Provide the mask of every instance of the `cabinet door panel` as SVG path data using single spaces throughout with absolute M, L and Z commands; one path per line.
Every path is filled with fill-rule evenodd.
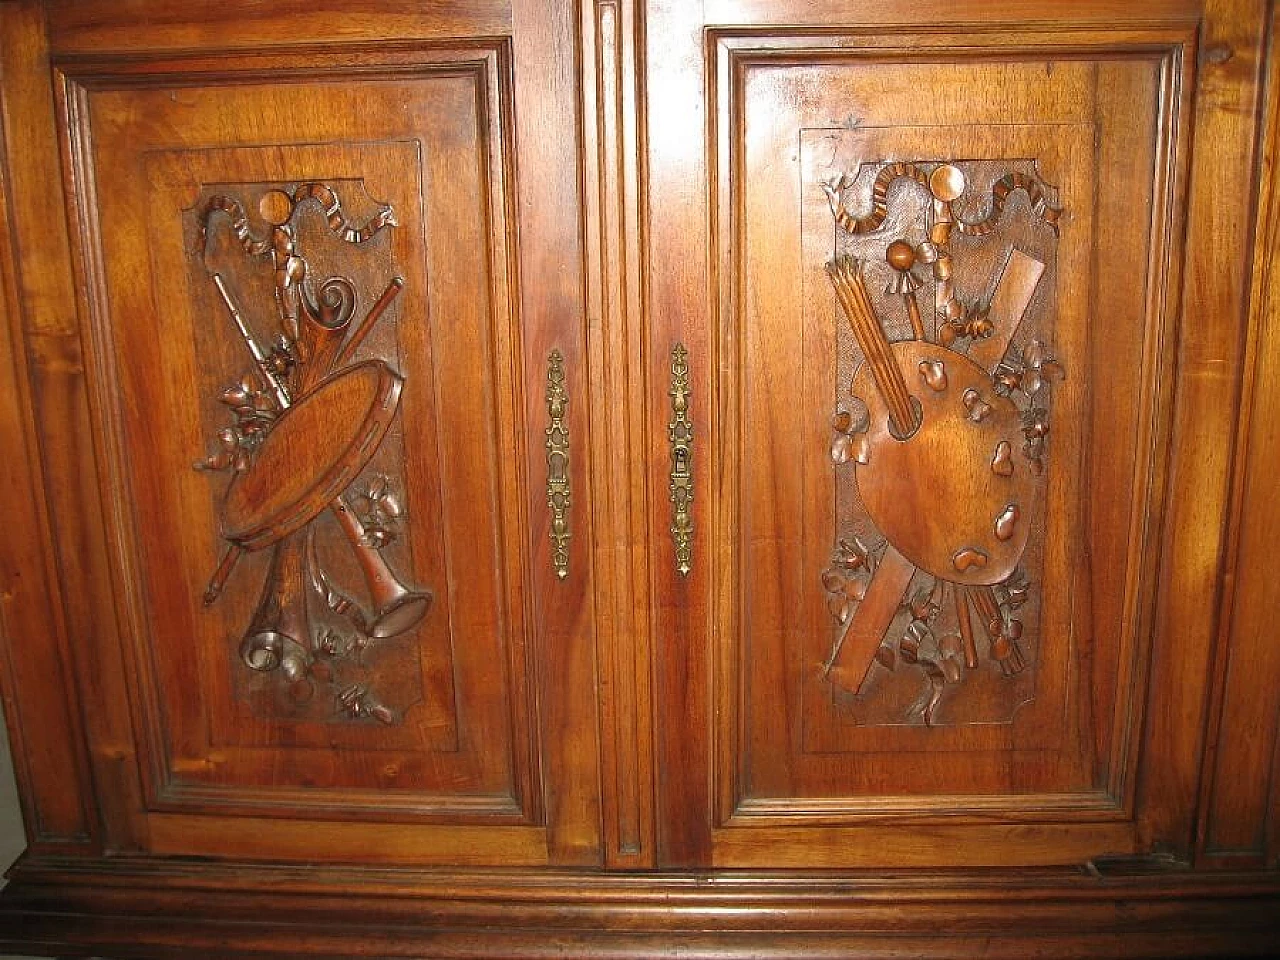
M 650 66 L 650 97 L 698 99 L 705 111 L 706 150 L 671 128 L 650 139 L 654 194 L 678 196 L 701 167 L 709 185 L 705 219 L 688 203 L 655 220 L 655 302 L 664 310 L 653 351 L 679 339 L 689 345 L 706 497 L 695 496 L 703 568 L 684 584 L 657 577 L 661 596 L 692 605 L 688 619 L 673 615 L 658 678 L 672 702 L 660 743 L 687 770 L 704 746 L 712 777 L 669 777 L 665 810 L 699 799 L 711 812 L 710 827 L 669 830 L 666 856 L 734 865 L 792 863 L 1049 863 L 1142 847 L 1144 762 L 1160 754 L 1140 738 L 1148 702 L 1198 694 L 1154 686 L 1149 667 L 1185 658 L 1179 629 L 1153 634 L 1163 495 L 1178 457 L 1197 454 L 1168 444 L 1177 356 L 1176 267 L 1183 257 L 1180 197 L 1188 154 L 1189 35 L 1180 23 L 1118 32 L 997 26 L 971 35 L 914 33 L 902 8 L 903 33 L 813 32 L 744 4 L 744 29 L 733 27 L 733 3 L 717 7 L 724 24 L 659 2 L 647 22 L 684 53 Z M 713 298 L 704 323 L 689 296 L 703 278 Z M 693 239 L 707 225 L 706 260 Z
M 792 236 L 767 226 L 786 202 L 764 186 L 786 182 L 767 173 L 783 158 L 745 150 L 744 274 L 776 270 L 774 283 L 746 285 L 740 342 L 739 417 L 758 426 L 749 443 L 771 445 L 788 471 L 739 452 L 744 508 L 739 508 L 747 637 L 730 669 L 741 670 L 748 741 L 773 736 L 788 675 L 800 702 L 797 753 L 786 770 L 784 743 L 754 752 L 741 772 L 745 802 L 797 789 L 826 797 L 833 791 L 927 793 L 1072 792 L 1089 789 L 1094 777 L 1089 703 L 1072 696 L 1070 597 L 1082 563 L 1079 473 L 1085 395 L 1079 375 L 1044 381 L 1035 394 L 996 399 L 991 373 L 1006 352 L 993 342 L 1008 335 L 1014 359 L 1034 341 L 1065 370 L 1087 365 L 1090 208 L 1065 208 L 1053 225 L 1036 216 L 1024 200 L 1009 200 L 999 227 L 982 237 L 959 234 L 948 242 L 954 292 L 969 324 L 1023 262 L 1040 271 L 1023 315 L 995 320 L 1018 328 L 942 347 L 948 328 L 934 313 L 937 279 L 910 274 L 927 339 L 912 342 L 908 388 L 924 406 L 919 435 L 904 441 L 831 426 L 833 419 L 861 421 L 880 401 L 865 358 L 824 271 L 833 254 L 859 259 L 874 310 L 892 343 L 912 340 L 904 295 L 886 292 L 896 279 L 884 251 L 899 236 L 920 247 L 931 216 L 914 176 L 939 166 L 962 172 L 974 201 L 957 211 L 960 223 L 978 220 L 1008 175 L 1059 196 L 1093 196 L 1091 129 L 1080 122 L 993 125 L 1003 108 L 968 124 L 921 125 L 901 102 L 887 112 L 905 125 L 803 130 L 800 148 L 808 184 L 852 179 L 836 200 L 838 210 L 874 209 L 874 181 L 889 182 L 885 223 L 858 235 L 835 226 L 824 192 L 808 189 Z M 823 90 L 822 114 L 854 101 L 866 79 L 850 69 L 846 78 L 813 76 L 809 88 Z M 1001 641 L 1002 661 L 974 604 L 987 590 L 1004 599 L 1002 616 L 1023 633 Z M 965 85 L 1035 88 L 1028 68 L 968 69 Z M 774 74 L 767 92 L 745 84 L 745 111 L 774 111 L 789 97 Z M 942 78 L 871 67 L 901 91 L 936 89 Z M 1053 429 L 1033 459 L 1020 426 L 1038 409 Z M 1133 433 L 1106 432 L 1101 457 L 1134 463 Z M 991 557 L 991 573 L 959 571 L 952 557 L 966 548 Z M 969 518 L 973 504 L 991 528 L 1007 509 L 1012 535 L 1003 540 Z M 769 418 L 780 384 L 792 384 L 798 403 Z M 1125 238 L 1141 259 L 1148 227 L 1141 218 Z M 886 581 L 895 594 L 874 629 L 869 621 Z M 1067 64 L 1063 83 L 1084 86 L 1090 68 Z M 1142 395 L 1136 363 L 1123 369 L 1129 396 Z M 1143 326 L 1132 324 L 1125 349 L 1140 356 Z M 1105 534 L 1134 510 L 1120 503 L 1123 513 L 1098 524 Z M 963 398 L 970 389 L 983 396 L 971 412 Z M 934 386 L 924 382 L 920 364 L 933 364 Z M 800 254 L 783 270 L 784 246 Z M 816 592 L 803 574 L 819 571 Z M 973 360 L 982 347 L 997 360 Z M 1132 297 L 1122 283 L 1103 287 Z M 874 765 L 855 755 L 881 753 Z M 805 675 L 819 664 L 819 684 Z M 786 636 L 798 618 L 805 628 Z
M 534 646 L 522 599 L 535 578 L 524 561 L 533 538 L 521 507 L 530 488 L 520 381 L 523 349 L 509 270 L 510 152 L 502 48 L 480 45 L 451 52 L 392 52 L 361 64 L 321 55 L 299 76 L 287 58 L 259 57 L 239 75 L 208 76 L 209 64 L 175 63 L 129 77 L 82 69 L 66 82 L 69 131 L 97 358 L 97 418 L 108 443 L 121 601 L 131 624 L 135 716 L 154 845 L 198 853 L 206 844 L 190 815 L 231 814 L 214 843 L 305 849 L 305 831 L 253 817 L 404 820 L 457 826 L 463 833 L 407 833 L 392 826 L 348 830 L 334 842 L 337 857 L 387 848 L 409 858 L 538 860 L 546 857 L 532 674 Z

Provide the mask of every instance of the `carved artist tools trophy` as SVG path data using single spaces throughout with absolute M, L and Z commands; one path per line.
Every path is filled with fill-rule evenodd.
M 924 672 L 923 691 L 898 722 L 941 723 L 944 694 L 977 670 L 1015 678 L 1029 665 L 1021 609 L 1031 589 L 1023 567 L 1037 510 L 1042 510 L 1052 382 L 1065 375 L 1039 332 L 1048 323 L 1023 323 L 1033 313 L 1047 314 L 1051 290 L 1036 301 L 1057 236 L 1060 210 L 1033 169 L 993 173 L 994 161 L 865 163 L 857 174 L 822 183 L 835 218 L 836 254 L 826 267 L 839 308 L 853 335 L 856 367 L 836 410 L 831 454 L 840 478 L 852 470 L 851 510 L 862 526 L 844 528 L 822 580 L 836 626 L 824 674 L 836 690 L 858 698 L 871 697 L 884 675 L 906 665 Z M 908 335 L 892 341 L 885 328 L 891 321 Z M 976 177 L 986 178 L 981 194 L 970 185 Z M 968 256 L 979 266 L 964 273 Z

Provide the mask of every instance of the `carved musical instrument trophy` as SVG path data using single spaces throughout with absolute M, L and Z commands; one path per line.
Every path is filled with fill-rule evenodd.
M 361 347 L 404 285 L 395 275 L 355 324 L 358 295 L 353 280 L 338 275 L 317 281 L 300 250 L 300 221 L 318 210 L 332 234 L 354 249 L 396 226 L 395 214 L 386 205 L 359 228 L 349 222 L 334 186 L 307 181 L 289 189 L 267 188 L 255 207 L 268 232 L 255 235 L 241 199 L 223 193 L 209 197 L 199 212 L 200 252 L 207 262 L 211 231 L 225 223 L 251 262 L 270 268 L 274 302 L 262 310 L 279 324 L 268 339 L 256 335 L 222 274 L 209 268 L 212 282 L 230 319 L 227 330 L 243 342 L 251 366 L 220 398 L 235 421 L 219 431 L 213 451 L 195 468 L 231 473 L 221 508 L 221 533 L 229 545 L 203 596 L 206 606 L 215 603 L 245 553 L 271 550 L 255 612 L 238 644 L 239 659 L 250 671 L 275 678 L 277 701 L 296 706 L 296 714 L 392 724 L 400 718 L 396 707 L 383 702 L 360 666 L 368 646 L 408 634 L 427 614 L 433 601 L 430 590 L 401 582 L 382 552 L 398 535 L 406 516 L 394 479 L 369 467 L 395 421 L 404 379 L 384 358 L 356 359 Z M 326 566 L 317 547 L 317 527 L 323 518 L 339 530 L 364 581 L 367 607 Z
M 995 172 L 996 161 L 877 162 L 822 184 L 835 218 L 836 252 L 825 268 L 860 357 L 836 410 L 831 453 L 839 478 L 852 469 L 856 492 L 850 495 L 860 532 L 840 536 L 822 580 L 834 620 L 832 648 L 822 671 L 837 692 L 860 700 L 874 696 L 879 680 L 905 666 L 923 672 L 922 691 L 898 722 L 945 723 L 945 697 L 980 670 L 1014 678 L 1026 668 L 1032 655 L 1019 612 L 1033 588 L 1023 567 L 1037 513 L 1043 506 L 1052 382 L 1065 376 L 1042 332 L 1047 323 L 1024 324 L 1024 318 L 1052 303 L 1051 290 L 1039 292 L 1056 241 L 1061 210 L 1054 203 L 1055 193 L 1024 160 L 1014 172 Z M 885 324 L 891 319 L 909 336 L 891 341 Z M 970 189 L 980 177 L 984 190 Z

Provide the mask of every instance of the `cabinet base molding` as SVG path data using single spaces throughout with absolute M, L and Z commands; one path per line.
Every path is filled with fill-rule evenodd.
M 550 956 L 811 957 L 1138 957 L 1271 955 L 1280 936 L 1280 875 L 1240 872 L 1107 877 L 1082 869 L 851 873 L 749 872 L 631 873 L 355 869 L 274 864 L 163 860 L 141 857 L 87 859 L 27 857 L 14 866 L 0 900 L 0 947 L 62 956 L 167 957 L 546 957 Z

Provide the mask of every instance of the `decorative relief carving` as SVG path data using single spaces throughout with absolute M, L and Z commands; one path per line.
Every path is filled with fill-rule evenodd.
M 359 227 L 349 221 L 333 186 L 311 181 L 288 190 L 269 188 L 258 197 L 257 212 L 270 230 L 265 237 L 254 234 L 241 199 L 224 193 L 210 196 L 199 210 L 199 245 L 207 264 L 211 233 L 224 221 L 250 260 L 270 258 L 275 329 L 266 341 L 256 336 L 220 271 L 211 273 L 212 281 L 252 364 L 221 396 L 233 422 L 219 431 L 213 449 L 195 468 L 231 473 L 221 511 L 222 534 L 230 544 L 203 594 L 206 606 L 217 601 L 240 559 L 248 552 L 271 550 L 258 602 L 238 649 L 242 663 L 257 673 L 275 677 L 287 717 L 396 723 L 400 716 L 370 688 L 362 662 L 370 644 L 407 634 L 427 615 L 433 601 L 430 590 L 401 582 L 382 551 L 398 538 L 405 516 L 393 479 L 380 471 L 359 482 L 394 423 L 403 385 L 403 377 L 384 359 L 354 360 L 356 352 L 404 285 L 394 276 L 358 323 L 352 323 L 359 298 L 354 281 L 340 275 L 317 280 L 299 250 L 303 212 L 317 205 L 329 230 L 344 243 L 358 247 L 397 223 L 386 205 Z M 364 582 L 369 605 L 359 603 L 326 566 L 317 547 L 317 520 L 327 515 L 339 531 Z
M 568 576 L 570 527 L 569 514 L 571 499 L 569 468 L 569 430 L 566 420 L 568 399 L 562 353 L 554 348 L 548 358 L 546 399 L 549 421 L 546 432 L 547 466 L 547 497 L 552 516 L 550 537 L 553 545 L 553 565 L 558 579 L 564 580 Z
M 1030 652 L 1020 610 L 1031 596 L 1024 568 L 1029 552 L 1039 553 L 1035 522 L 1042 511 L 1052 382 L 1065 376 L 1047 344 L 1053 290 L 1040 290 L 1057 238 L 1061 212 L 1050 189 L 1025 161 L 1020 169 L 995 174 L 995 161 L 873 163 L 823 184 L 837 227 L 836 253 L 826 267 L 840 311 L 853 335 L 845 349 L 854 369 L 833 420 L 832 458 L 837 474 L 836 548 L 822 579 L 833 620 L 833 644 L 823 672 L 840 696 L 864 702 L 874 698 L 882 679 L 905 663 L 923 673 L 922 693 L 912 702 L 862 712 L 886 722 L 943 723 L 948 691 L 989 666 L 1000 677 L 1016 677 L 1027 668 Z M 912 332 L 904 339 L 890 340 L 885 319 L 900 313 Z M 973 179 L 990 184 L 990 202 L 974 214 Z M 995 277 L 967 269 L 967 257 L 996 266 Z M 918 298 L 933 287 L 933 310 L 925 312 Z M 1010 197 L 1019 191 L 1026 199 L 1015 218 Z M 865 197 L 870 179 L 868 212 L 857 213 L 858 195 Z M 891 197 L 909 210 L 889 218 Z
M 668 427 L 668 436 L 671 452 L 670 497 L 673 506 L 671 531 L 675 550 L 676 570 L 684 577 L 692 570 L 692 544 L 693 526 L 692 511 L 693 491 L 692 458 L 693 426 L 689 413 L 690 375 L 687 350 L 682 343 L 677 343 L 672 351 L 670 395 L 672 399 L 673 418 Z

